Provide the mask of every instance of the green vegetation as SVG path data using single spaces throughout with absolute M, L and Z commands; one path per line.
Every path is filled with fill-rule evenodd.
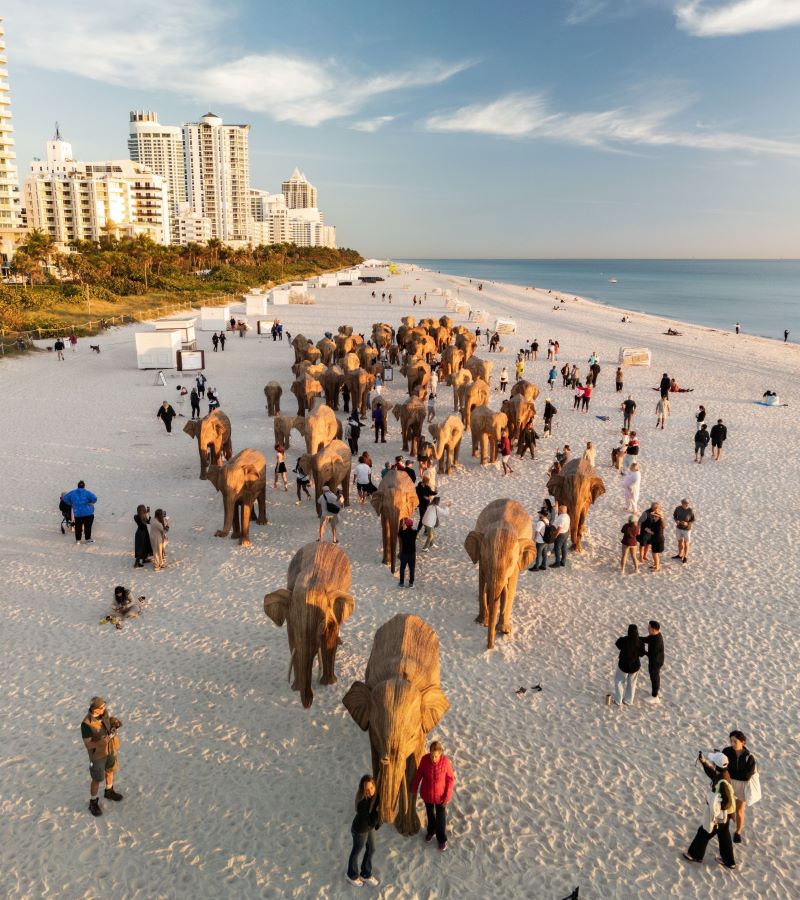
M 75 327 L 90 320 L 126 316 L 141 318 L 160 309 L 186 304 L 201 305 L 218 300 L 221 304 L 230 296 L 259 285 L 264 287 L 354 265 L 362 260 L 358 252 L 349 249 L 303 248 L 288 244 L 230 249 L 217 240 L 182 247 L 158 245 L 146 237 L 129 238 L 103 237 L 99 243 L 80 241 L 70 254 L 57 253 L 52 237 L 39 231 L 31 232 L 13 257 L 13 270 L 22 283 L 0 285 L 0 327 L 5 333 L 41 329 L 50 331 Z

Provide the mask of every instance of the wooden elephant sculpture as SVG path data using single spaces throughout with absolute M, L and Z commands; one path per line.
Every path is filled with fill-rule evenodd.
M 441 363 L 439 367 L 439 372 L 440 382 L 451 384 L 453 376 L 463 367 L 464 359 L 463 351 L 451 345 L 447 345 L 441 352 Z
M 428 334 L 419 334 L 415 333 L 406 342 L 406 350 L 409 357 L 429 362 L 433 355 L 437 349 L 435 340 Z
M 352 352 L 357 345 L 357 342 L 351 331 L 350 335 L 339 333 L 334 338 L 336 349 L 335 358 L 339 360 L 343 359 L 348 353 Z
M 430 380 L 430 366 L 425 362 L 417 360 L 408 361 L 401 369 L 401 374 L 407 377 L 408 383 L 408 396 L 424 398 L 427 393 Z
M 317 342 L 316 347 L 320 352 L 320 360 L 326 367 L 331 365 L 333 362 L 336 350 L 336 343 L 331 339 L 326 337 Z
M 377 490 L 371 495 L 371 504 L 381 520 L 383 557 L 382 561 L 384 565 L 390 565 L 393 575 L 396 569 L 398 535 L 401 518 L 412 518 L 419 504 L 414 484 L 404 471 L 392 470 L 383 477 Z
M 306 449 L 308 453 L 313 454 L 325 447 L 336 438 L 341 439 L 343 431 L 342 424 L 328 405 L 321 405 L 305 417 L 305 431 Z
M 378 350 L 373 346 L 367 344 L 363 344 L 358 349 L 358 355 L 361 367 L 368 371 L 378 358 L 379 354 Z
M 276 415 L 280 414 L 280 401 L 282 394 L 282 387 L 277 381 L 270 381 L 264 388 L 264 393 L 267 400 L 267 404 L 268 416 L 272 417 Z
M 440 686 L 439 640 L 432 628 L 416 615 L 400 613 L 377 629 L 363 680 L 354 682 L 342 700 L 346 708 L 361 729 L 369 732 L 373 771 L 378 788 L 381 821 L 393 822 L 402 835 L 416 834 L 420 827 L 411 790 L 413 778 L 425 748 L 426 736 L 436 725 L 449 708 L 449 703 Z
M 341 367 L 346 374 L 357 369 L 361 366 L 358 354 L 354 352 L 349 352 L 340 359 Z
M 291 344 L 295 353 L 295 363 L 298 363 L 305 359 L 305 353 L 308 347 L 312 346 L 311 342 L 302 334 L 298 334 L 292 339 Z
M 451 331 L 452 331 L 454 324 L 453 320 L 447 315 L 442 315 L 438 321 L 440 326 L 444 327 Z
M 395 404 L 392 411 L 395 417 L 401 424 L 401 430 L 403 442 L 402 451 L 410 452 L 414 457 L 417 453 L 418 447 L 427 413 L 425 405 L 418 397 L 410 397 L 404 404 Z
M 454 412 L 462 412 L 463 406 L 466 390 L 466 386 L 472 383 L 473 379 L 471 373 L 467 370 L 462 368 L 451 374 L 450 379 L 453 389 Z
M 277 415 L 273 418 L 274 438 L 274 444 L 281 444 L 285 450 L 289 449 L 291 441 L 290 438 L 291 432 L 294 428 L 303 436 L 305 436 L 305 418 L 302 416 L 293 416 Z
M 540 393 L 538 386 L 526 380 L 522 379 L 513 385 L 510 392 L 510 397 L 514 397 L 520 394 L 526 400 L 532 403 L 537 399 Z
M 447 328 L 441 325 L 435 324 L 429 328 L 429 334 L 433 339 L 435 344 L 436 350 L 440 352 L 447 347 L 452 335 L 450 329 Z
M 305 453 L 300 458 L 300 462 L 304 471 L 313 479 L 315 488 L 315 507 L 320 518 L 318 501 L 326 484 L 336 493 L 340 492 L 344 499 L 344 505 L 349 506 L 349 491 L 352 462 L 352 454 L 347 444 L 338 439 L 334 439 L 329 445 L 313 454 Z
M 361 416 L 366 415 L 367 396 L 369 392 L 375 386 L 375 376 L 360 367 L 345 373 L 345 381 L 350 392 L 351 404 L 351 409 L 359 411 Z
M 304 360 L 316 365 L 322 364 L 322 352 L 315 346 L 309 344 L 304 353 Z
M 441 424 L 433 422 L 428 427 L 429 432 L 434 439 L 434 455 L 438 462 L 438 472 L 450 475 L 453 468 L 458 466 L 460 449 L 465 428 L 459 415 L 452 414 Z
M 323 373 L 327 370 L 327 367 L 321 363 L 317 363 L 307 360 L 304 360 L 291 366 L 291 370 L 295 377 L 297 379 L 307 375 L 318 380 Z
M 458 327 L 464 329 L 455 335 L 455 346 L 463 352 L 465 361 L 470 359 L 474 352 L 477 339 L 474 333 L 470 332 L 462 326 Z
M 387 347 L 393 343 L 395 331 L 393 327 L 386 323 L 374 323 L 372 327 L 372 341 L 375 346 L 379 348 Z
M 526 400 L 522 394 L 517 394 L 504 401 L 501 405 L 501 410 L 507 415 L 508 421 L 509 436 L 511 440 L 517 439 L 524 428 L 529 421 L 535 418 L 536 412 L 535 406 L 533 402 Z
M 183 430 L 191 437 L 197 439 L 200 462 L 200 480 L 207 480 L 208 464 L 218 462 L 223 455 L 227 461 L 232 457 L 231 426 L 229 417 L 219 409 L 215 409 L 201 420 L 191 420 L 186 423 Z
M 349 325 L 340 325 L 337 329 L 337 334 L 345 336 L 352 336 L 354 331 L 353 326 Z
M 344 382 L 344 370 L 336 365 L 328 367 L 326 370 L 318 379 L 322 385 L 325 397 L 325 403 L 334 410 L 339 410 L 339 395 Z
M 508 499 L 498 499 L 487 505 L 478 517 L 475 527 L 466 537 L 464 546 L 472 562 L 479 564 L 479 611 L 475 621 L 488 627 L 487 648 L 492 650 L 498 621 L 501 634 L 511 634 L 510 616 L 516 593 L 519 573 L 527 568 L 535 559 L 536 553 L 530 516 L 519 502 Z
M 570 535 L 572 548 L 577 552 L 582 552 L 582 538 L 589 509 L 594 502 L 605 493 L 604 482 L 598 475 L 596 470 L 586 458 L 576 458 L 570 460 L 564 465 L 559 474 L 552 475 L 547 484 L 548 491 L 556 499 L 557 503 L 566 505 L 570 520 Z
M 459 398 L 464 424 L 467 429 L 471 429 L 471 421 L 473 410 L 479 406 L 488 405 L 490 396 L 490 389 L 488 383 L 480 379 L 462 387 L 463 394 L 459 391 Z
M 502 429 L 508 426 L 508 416 L 503 412 L 492 411 L 488 406 L 483 405 L 475 408 L 472 412 L 470 429 L 472 440 L 472 456 L 480 456 L 481 466 L 487 462 L 496 463 L 497 455 L 497 446 L 501 436 Z
M 494 363 L 480 358 L 473 355 L 464 362 L 464 367 L 471 372 L 474 381 L 481 379 L 486 382 L 490 387 L 491 383 L 491 376 Z
M 230 533 L 232 539 L 238 539 L 241 546 L 250 546 L 249 531 L 250 519 L 256 503 L 258 503 L 257 524 L 267 524 L 266 503 L 266 461 L 261 452 L 248 448 L 241 451 L 224 465 L 212 464 L 208 466 L 208 479 L 223 496 L 224 522 L 222 529 L 215 532 L 216 537 L 225 537 Z
M 340 626 L 352 614 L 355 602 L 350 590 L 352 580 L 351 565 L 345 553 L 335 544 L 324 542 L 315 542 L 304 545 L 294 554 L 288 567 L 286 588 L 280 588 L 264 595 L 264 612 L 280 628 L 286 622 L 290 655 L 290 674 L 294 675 L 291 689 L 299 691 L 303 707 L 308 708 L 313 704 L 312 669 L 314 659 L 318 657 L 320 665 L 320 685 L 336 684 L 335 662 Z
M 311 376 L 307 374 L 300 377 L 292 383 L 291 390 L 297 399 L 298 409 L 298 415 L 303 416 L 312 409 L 316 398 L 322 395 L 323 389 L 319 381 Z

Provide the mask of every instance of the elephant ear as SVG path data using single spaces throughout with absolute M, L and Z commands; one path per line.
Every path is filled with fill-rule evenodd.
M 523 571 L 528 568 L 536 557 L 536 547 L 535 542 L 529 539 L 519 539 L 519 570 Z
M 427 733 L 431 731 L 450 707 L 449 702 L 442 691 L 439 686 L 431 686 L 422 693 L 421 704 L 421 725 L 423 732 Z
M 601 496 L 605 493 L 605 489 L 604 484 L 601 478 L 598 477 L 593 480 L 591 488 L 591 502 L 593 503 Z
M 344 592 L 339 592 L 331 597 L 331 605 L 334 616 L 339 626 L 350 617 L 354 609 L 355 601 L 351 594 Z
M 193 438 L 196 438 L 198 433 L 197 429 L 199 426 L 200 422 L 195 420 L 191 420 L 184 425 L 183 431 Z
M 479 532 L 472 530 L 468 534 L 465 540 L 464 545 L 465 549 L 469 556 L 473 564 L 478 563 L 480 556 L 481 542 L 482 538 Z
M 547 489 L 550 494 L 558 500 L 562 494 L 564 479 L 564 475 L 552 475 L 547 483 Z
M 294 418 L 293 426 L 300 434 L 304 439 L 307 435 L 307 422 L 305 417 L 298 416 Z
M 343 703 L 351 715 L 354 720 L 363 731 L 369 729 L 371 697 L 371 692 L 365 683 L 360 681 L 355 681 L 343 698 Z
M 282 627 L 285 621 L 291 599 L 291 592 L 285 587 L 264 595 L 264 609 L 265 613 L 278 627 Z
M 395 404 L 392 409 L 392 413 L 399 422 L 401 416 L 402 406 L 401 404 Z

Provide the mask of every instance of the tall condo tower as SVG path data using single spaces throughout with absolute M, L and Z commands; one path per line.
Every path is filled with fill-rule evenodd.
M 3 20 L 0 17 L 0 252 L 3 262 L 7 262 L 13 254 L 15 243 L 19 236 L 18 181 L 15 159 L 12 118 L 10 100 L 10 93 L 7 77 Z
M 196 123 L 187 123 L 183 127 L 187 192 L 187 199 L 194 213 L 211 221 L 212 237 L 225 241 L 250 241 L 250 220 L 249 125 L 225 125 L 221 118 L 212 113 L 207 113 Z
M 282 191 L 286 201 L 287 209 L 304 209 L 317 207 L 317 190 L 296 167 L 290 178 L 282 183 Z
M 176 243 L 180 240 L 178 222 L 181 205 L 187 203 L 186 169 L 183 140 L 183 130 L 178 126 L 159 124 L 157 113 L 149 111 L 130 111 L 128 150 L 130 159 L 145 166 L 167 182 L 170 217 L 170 231 L 172 242 Z

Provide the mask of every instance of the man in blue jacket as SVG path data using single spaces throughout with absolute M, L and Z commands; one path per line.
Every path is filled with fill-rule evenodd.
M 82 479 L 78 484 L 77 488 L 64 495 L 64 499 L 72 507 L 74 519 L 74 529 L 76 542 L 80 543 L 82 536 L 85 532 L 85 543 L 89 544 L 94 542 L 91 536 L 94 517 L 94 505 L 97 501 L 97 497 L 85 488 L 85 483 Z

